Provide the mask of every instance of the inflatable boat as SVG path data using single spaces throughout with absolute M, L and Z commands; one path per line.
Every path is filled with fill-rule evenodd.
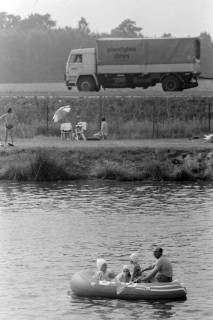
M 183 284 L 178 281 L 174 281 L 169 283 L 161 283 L 157 282 L 147 283 L 122 283 L 114 281 L 102 281 L 96 282 L 93 277 L 91 271 L 81 271 L 74 274 L 71 279 L 71 289 L 75 295 L 82 297 L 95 297 L 116 299 L 135 300 L 163 300 L 171 299 L 173 300 L 186 299 L 186 289 Z

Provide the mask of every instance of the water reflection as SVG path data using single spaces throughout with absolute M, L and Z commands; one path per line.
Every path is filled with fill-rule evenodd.
M 174 318 L 180 320 L 186 318 L 190 320 L 201 319 L 210 320 L 213 312 L 212 297 L 213 280 L 212 276 L 213 228 L 213 188 L 211 184 L 122 183 L 113 181 L 79 181 L 70 183 L 1 183 L 0 188 L 0 301 L 1 307 L 0 318 L 6 320 L 23 320 L 31 318 L 42 319 L 80 319 L 94 320 L 107 319 L 141 319 L 145 320 Z M 188 290 L 188 300 L 184 302 L 157 302 L 90 299 L 80 299 L 72 295 L 68 297 L 70 275 L 82 268 L 95 268 L 96 257 L 100 255 L 106 258 L 110 268 L 116 272 L 120 271 L 122 265 L 128 262 L 129 253 L 135 250 L 141 249 L 141 265 L 147 265 L 153 261 L 152 249 L 155 244 L 162 244 L 174 265 L 175 277 L 185 282 Z
M 161 302 L 155 302 L 151 303 L 154 310 L 153 314 L 155 319 L 167 319 L 171 318 L 175 315 L 175 311 L 173 311 L 174 306 L 175 305 L 170 302 L 171 303 Z M 179 303 L 181 303 L 180 301 Z
M 127 319 L 135 320 L 138 319 L 149 319 L 150 312 L 151 309 L 152 319 L 169 319 L 175 316 L 175 309 L 179 305 L 184 303 L 184 301 L 171 302 L 165 301 L 134 301 L 116 300 L 98 299 L 80 298 L 72 296 L 71 302 L 73 311 L 78 310 L 76 311 L 82 310 L 82 314 L 86 315 L 90 314 L 90 309 L 94 312 L 93 316 L 96 315 L 95 319 L 102 319 L 106 320 L 117 319 L 123 319 L 124 314 Z

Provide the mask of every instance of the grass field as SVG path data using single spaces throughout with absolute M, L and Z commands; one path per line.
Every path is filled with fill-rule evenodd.
M 107 150 L 111 149 L 116 150 L 129 150 L 133 151 L 139 149 L 173 150 L 198 151 L 208 151 L 212 150 L 212 143 L 206 143 L 204 139 L 139 139 L 133 140 L 129 139 L 113 140 L 87 141 L 79 140 L 81 141 L 62 140 L 58 137 L 53 137 L 37 136 L 32 139 L 16 139 L 15 144 L 18 149 L 29 150 L 42 148 L 45 149 L 56 149 L 54 148 L 65 150 L 84 150 L 91 149 L 96 150 L 100 149 Z M 0 149 L 0 151 L 5 150 L 12 152 L 17 148 L 6 147 L 6 149 L 4 148 Z
M 213 95 L 213 80 L 200 80 L 198 88 L 189 89 L 179 92 L 170 93 L 162 91 L 161 85 L 146 89 L 139 89 L 141 88 L 133 89 L 110 89 L 102 90 L 96 94 L 96 92 L 80 93 L 74 87 L 71 91 L 67 89 L 64 83 L 22 83 L 0 84 L 0 96 L 11 96 L 15 95 L 20 96 L 30 95 L 59 96 L 94 96 L 180 96 L 193 95 L 198 96 Z

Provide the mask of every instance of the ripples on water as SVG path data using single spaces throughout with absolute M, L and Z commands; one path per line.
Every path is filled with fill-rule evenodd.
M 32 184 L 2 183 L 0 187 L 0 320 L 51 319 L 63 320 L 135 319 L 149 320 L 154 319 L 212 319 L 213 309 L 213 279 L 212 275 L 213 259 L 213 185 L 185 184 L 176 184 L 126 183 L 94 181 L 84 182 L 70 183 Z M 188 300 L 183 302 L 147 302 L 143 301 L 133 302 L 129 301 L 79 298 L 68 294 L 70 276 L 76 271 L 82 268 L 95 268 L 96 258 L 100 255 L 106 258 L 111 269 L 118 271 L 127 263 L 129 254 L 136 250 L 141 249 L 141 264 L 146 265 L 153 261 L 152 250 L 155 244 L 161 244 L 173 263 L 176 278 L 184 282 L 188 290 Z

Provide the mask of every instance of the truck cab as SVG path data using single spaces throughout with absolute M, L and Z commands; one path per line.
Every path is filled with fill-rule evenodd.
M 66 66 L 65 81 L 69 90 L 73 86 L 77 86 L 79 91 L 92 91 L 97 90 L 98 86 L 96 75 L 96 65 L 95 48 L 87 48 L 83 49 L 77 49 L 71 50 L 67 62 Z
M 71 51 L 67 61 L 66 68 L 65 81 L 69 90 L 75 85 L 79 91 L 99 91 L 102 86 L 103 89 L 110 88 L 135 88 L 137 87 L 145 89 L 160 83 L 164 91 L 180 91 L 198 86 L 198 79 L 200 72 L 200 39 L 187 37 L 185 38 L 101 38 L 96 40 L 96 48 L 75 49 Z

